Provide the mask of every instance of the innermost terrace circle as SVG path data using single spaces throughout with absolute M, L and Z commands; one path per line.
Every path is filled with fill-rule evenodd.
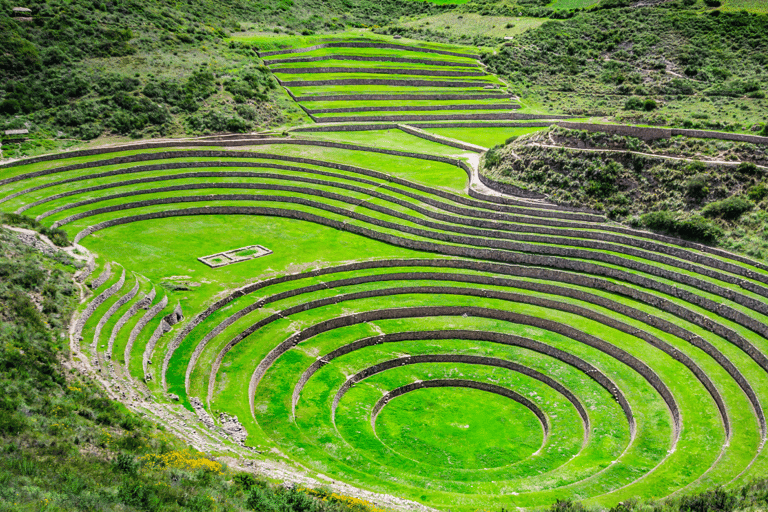
M 529 457 L 541 447 L 544 435 L 541 423 L 535 414 L 525 406 L 507 397 L 476 389 L 453 387 L 433 387 L 414 390 L 391 400 L 381 411 L 376 420 L 376 433 L 383 443 L 400 454 L 413 460 L 437 466 L 464 469 L 483 469 L 509 465 Z

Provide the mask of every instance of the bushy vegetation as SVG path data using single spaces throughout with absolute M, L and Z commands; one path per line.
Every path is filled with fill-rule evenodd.
M 765 105 L 762 101 L 768 88 L 768 74 L 765 70 L 768 52 L 768 16 L 743 12 L 702 12 L 696 1 L 675 1 L 642 8 L 617 8 L 630 2 L 604 2 L 598 8 L 561 22 L 550 21 L 517 37 L 496 51 L 485 54 L 483 58 L 492 72 L 505 76 L 520 93 L 532 95 L 537 102 L 541 96 L 551 101 L 551 106 L 574 114 L 612 115 L 653 124 L 674 124 L 701 128 L 748 130 L 764 115 Z M 745 108 L 729 108 L 728 116 L 719 116 L 715 119 L 696 118 L 700 110 L 717 111 L 708 107 L 714 102 L 716 107 L 734 98 Z M 685 102 L 686 106 L 682 111 L 676 106 Z
M 635 226 L 706 243 L 716 243 L 741 250 L 755 257 L 768 257 L 768 241 L 764 234 L 768 189 L 763 170 L 755 164 L 768 165 L 768 147 L 753 144 L 680 138 L 647 142 L 631 137 L 601 133 L 552 128 L 549 132 L 541 132 L 521 138 L 504 147 L 497 147 L 485 157 L 486 173 L 494 179 L 544 193 L 557 202 L 604 211 L 611 219 L 629 221 Z M 738 166 L 709 165 L 694 159 L 704 154 L 714 160 L 743 160 Z M 550 144 L 549 137 L 564 146 L 560 149 L 542 148 L 530 143 L 540 139 Z M 611 150 L 607 152 L 573 151 L 565 147 Z M 684 157 L 689 160 L 667 159 L 660 156 Z M 514 159 L 512 152 L 522 159 Z
M 90 140 L 105 135 L 144 137 L 195 134 L 220 131 L 244 132 L 286 123 L 284 100 L 268 70 L 251 64 L 256 55 L 250 45 L 224 44 L 225 39 L 249 22 L 271 28 L 278 26 L 290 33 L 334 30 L 383 22 L 395 13 L 430 13 L 452 8 L 405 0 L 367 1 L 274 0 L 254 3 L 202 1 L 176 5 L 155 1 L 119 0 L 92 2 L 83 0 L 24 3 L 31 11 L 31 21 L 21 21 L 8 15 L 16 3 L 0 0 L 0 45 L 4 50 L 0 56 L 0 129 L 29 128 L 33 142 L 3 145 L 3 157 L 14 157 L 71 145 L 67 139 Z M 210 54 L 215 48 L 217 57 L 226 54 L 233 65 L 228 69 L 214 69 L 200 54 Z M 205 108 L 214 113 L 199 115 L 196 111 Z M 176 69 L 168 73 L 168 60 Z M 145 73 L 136 73 L 136 66 L 143 68 Z

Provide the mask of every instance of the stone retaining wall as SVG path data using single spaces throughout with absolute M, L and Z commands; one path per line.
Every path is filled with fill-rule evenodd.
M 651 253 L 645 254 L 630 248 L 610 245 L 604 246 L 597 242 L 572 240 L 564 237 L 551 237 L 548 241 L 550 245 L 532 246 L 528 243 L 507 241 L 512 238 L 525 239 L 523 235 L 507 234 L 507 239 L 486 239 L 483 232 L 447 227 L 456 233 L 471 233 L 478 236 L 467 236 L 431 231 L 364 215 L 357 212 L 302 198 L 287 196 L 256 196 L 248 194 L 217 194 L 210 195 L 168 197 L 109 206 L 76 214 L 54 223 L 54 228 L 90 216 L 148 206 L 189 202 L 204 202 L 213 200 L 279 202 L 306 206 L 362 221 L 372 225 L 438 241 L 472 246 L 507 251 L 515 251 L 598 261 L 627 268 L 687 284 L 729 299 L 758 312 L 768 315 L 768 304 L 717 285 L 691 276 L 660 268 L 654 265 L 602 252 L 570 248 L 580 246 L 609 251 L 617 251 L 674 266 L 696 274 L 706 275 L 736 285 L 768 298 L 768 290 L 763 286 L 682 261 L 675 260 Z M 394 217 L 398 217 L 434 229 L 446 229 L 446 226 L 407 216 L 396 211 L 370 204 L 369 208 Z M 343 201 L 343 196 L 324 192 L 322 196 Z M 449 246 L 438 244 L 437 252 L 447 251 Z M 540 241 L 534 236 L 528 240 Z
M 123 269 L 121 276 L 118 281 L 95 297 L 89 304 L 74 324 L 74 328 L 72 332 L 72 336 L 76 343 L 78 350 L 80 349 L 80 342 L 82 339 L 82 332 L 86 323 L 98 307 L 121 289 L 125 281 L 125 269 Z
M 104 326 L 115 313 L 124 305 L 135 297 L 139 289 L 139 280 L 135 276 L 135 283 L 134 287 L 116 301 L 102 317 L 96 327 L 91 348 L 91 352 L 95 355 L 98 349 L 98 344 L 101 332 Z
M 140 309 L 148 309 L 156 295 L 156 290 L 153 288 L 150 292 L 141 299 L 135 302 L 128 311 L 125 312 L 117 322 L 113 328 L 109 339 L 107 352 L 105 358 L 111 359 L 115 339 L 122 328 Z
M 411 46 L 400 44 L 372 42 L 348 41 L 346 42 L 335 42 L 323 43 L 307 47 L 258 52 L 258 56 L 261 58 L 268 56 L 307 53 L 318 49 L 329 48 L 364 48 L 397 49 L 415 52 L 432 53 L 436 54 L 468 58 L 477 60 L 480 56 L 476 54 L 471 54 L 455 52 L 444 50 Z
M 107 262 L 104 268 L 100 274 L 90 283 L 90 287 L 94 290 L 99 288 L 108 280 L 111 275 L 111 263 Z
M 365 122 L 379 122 L 394 121 L 398 122 L 419 121 L 435 121 L 454 120 L 458 121 L 475 120 L 503 120 L 526 119 L 538 119 L 544 116 L 531 114 L 505 113 L 492 113 L 487 113 L 450 114 L 396 115 L 346 116 L 329 116 L 313 119 L 319 122 L 330 123 Z M 554 118 L 554 116 L 546 116 L 549 118 Z
M 292 290 L 262 299 L 227 318 L 208 334 L 201 344 L 220 333 L 232 323 L 247 314 L 269 303 L 322 289 L 393 280 L 443 280 L 464 282 L 492 286 L 505 286 L 532 290 L 543 293 L 569 297 L 600 306 L 640 321 L 685 340 L 704 351 L 719 363 L 742 388 L 752 404 L 761 425 L 765 429 L 765 419 L 759 402 L 748 382 L 729 360 L 709 343 L 673 323 L 644 313 L 606 298 L 566 287 L 526 281 L 515 281 L 485 276 L 418 272 L 392 274 L 381 274 L 362 276 L 334 281 L 324 281 L 323 285 L 310 286 Z M 538 268 L 533 268 L 450 260 L 408 260 L 391 262 L 384 266 L 407 264 L 413 266 L 440 266 L 531 277 L 539 279 L 556 280 L 589 288 L 603 289 L 616 294 L 627 295 L 639 301 L 672 313 L 700 326 L 708 328 L 746 351 L 762 366 L 768 370 L 765 357 L 741 336 L 719 324 L 713 330 L 709 319 L 657 296 L 598 279 L 577 274 L 570 274 Z M 686 365 L 706 383 L 708 379 L 691 360 L 665 344 L 658 346 L 674 358 Z M 368 268 L 376 262 L 365 262 L 324 270 L 345 271 Z M 644 332 L 625 328 L 622 323 L 618 329 L 641 338 L 652 344 L 658 344 Z M 281 316 L 276 315 L 259 323 L 253 331 L 249 329 L 247 335 Z M 507 301 L 528 302 L 525 298 L 506 297 Z M 607 317 L 598 316 L 593 318 L 604 323 Z M 239 290 L 238 297 L 251 292 L 246 290 Z M 273 284 L 273 282 L 259 283 L 259 288 Z M 296 278 L 309 277 L 306 272 Z M 755 358 L 755 354 L 762 355 L 762 360 Z M 550 307 L 559 309 L 553 302 Z
M 86 228 L 77 235 L 78 239 L 101 229 L 134 221 L 190 215 L 218 214 L 267 215 L 298 219 L 318 223 L 403 247 L 453 256 L 474 258 L 528 265 L 534 265 L 585 273 L 616 279 L 634 284 L 676 297 L 701 307 L 742 325 L 768 338 L 768 326 L 726 305 L 717 303 L 700 295 L 648 278 L 636 273 L 595 264 L 590 262 L 526 253 L 518 253 L 469 247 L 443 245 L 431 242 L 410 239 L 379 232 L 360 226 L 340 222 L 309 213 L 279 208 L 249 207 L 223 207 L 195 208 L 164 211 L 113 219 Z M 735 295 L 729 289 L 723 294 L 723 289 L 687 275 L 678 275 L 682 282 L 731 299 Z M 711 330 L 715 323 L 707 319 L 705 327 Z M 760 357 L 756 354 L 749 354 L 753 358 Z
M 423 139 L 432 141 L 440 144 L 478 153 L 482 153 L 485 149 L 477 145 L 463 142 L 459 140 L 452 139 L 427 132 L 417 128 L 411 127 L 407 125 L 398 125 L 398 129 L 404 132 Z M 471 169 L 469 169 L 470 177 L 471 180 Z M 465 173 L 467 170 L 465 167 Z
M 332 108 L 318 109 L 304 109 L 309 114 L 345 113 L 358 112 L 370 112 L 423 111 L 458 110 L 502 110 L 519 109 L 520 105 L 513 103 L 505 104 L 451 104 L 447 105 L 419 106 L 397 105 L 385 106 Z
M 596 233 L 598 241 L 571 237 L 582 237 L 584 232 L 576 231 L 572 232 L 544 227 L 531 226 L 526 228 L 533 235 L 527 235 L 497 230 L 501 227 L 494 222 L 440 214 L 374 191 L 371 195 L 392 202 L 445 222 L 465 224 L 495 230 L 486 231 L 458 226 L 448 226 L 409 216 L 382 206 L 371 204 L 367 208 L 395 217 L 410 221 L 429 228 L 498 239 L 528 242 L 545 242 L 568 246 L 613 251 L 655 261 L 734 284 L 768 298 L 768 289 L 761 285 L 698 266 L 704 264 L 719 270 L 745 275 L 751 272 L 733 264 L 705 257 L 687 258 L 688 251 L 672 247 L 665 247 L 649 241 L 639 240 L 628 240 L 622 237 L 603 233 Z M 255 200 L 296 202 L 342 215 L 357 216 L 343 209 L 330 209 L 325 204 L 288 197 L 257 196 L 242 194 L 185 196 L 150 200 L 108 207 L 80 213 L 54 223 L 54 227 L 91 215 L 135 207 L 180 202 L 218 200 Z M 356 201 L 335 193 L 298 187 L 267 184 L 227 183 L 202 183 L 128 192 L 82 201 L 59 209 L 79 206 L 104 200 L 156 192 L 212 188 L 234 188 L 287 191 L 311 194 L 352 204 Z M 414 229 L 359 215 L 359 220 L 420 236 L 434 238 L 433 233 Z M 481 242 L 483 246 L 531 252 L 531 246 L 517 244 L 512 246 L 502 241 Z M 446 235 L 440 240 L 478 245 L 477 239 L 456 239 Z M 601 261 L 609 257 L 611 264 L 626 265 L 625 260 L 605 255 L 593 258 Z M 366 189 L 337 183 L 338 187 L 364 193 Z M 323 185 L 334 184 L 320 180 L 296 178 L 297 180 Z M 564 248 L 544 248 L 552 253 L 568 256 Z M 656 252 L 670 254 L 682 260 L 675 260 L 661 255 Z M 579 252 L 578 257 L 590 258 L 590 254 Z M 542 240 L 541 235 L 556 235 Z M 642 250 L 632 248 L 631 245 L 640 246 Z M 524 223 L 526 219 L 514 219 Z M 690 263 L 688 259 L 693 259 L 696 264 Z M 660 246 L 664 251 L 656 251 Z M 270 176 L 279 179 L 280 175 Z
M 486 72 L 479 70 L 470 71 L 426 69 L 416 68 L 377 68 L 329 66 L 327 67 L 283 68 L 271 69 L 272 73 L 300 74 L 352 73 L 388 74 L 420 76 L 459 77 L 476 77 L 489 76 Z
M 482 184 L 492 189 L 505 194 L 532 199 L 543 199 L 547 198 L 544 194 L 534 191 L 521 188 L 511 184 L 499 182 L 492 179 L 485 175 L 480 171 L 478 171 L 477 176 Z
M 659 394 L 670 410 L 674 425 L 676 444 L 681 424 L 679 408 L 673 396 L 665 384 L 652 369 L 643 362 L 621 349 L 600 339 L 566 325 L 553 321 L 506 311 L 477 307 L 435 306 L 426 307 L 396 308 L 349 314 L 320 322 L 295 334 L 277 346 L 261 360 L 253 373 L 249 387 L 249 399 L 253 413 L 255 392 L 263 375 L 280 356 L 303 341 L 324 332 L 352 325 L 388 319 L 419 318 L 438 316 L 463 316 L 485 318 L 535 327 L 560 334 L 596 349 L 621 362 L 642 376 Z M 417 287 L 413 289 L 375 290 L 346 295 L 351 299 L 380 296 L 381 292 L 410 293 L 434 293 L 432 287 Z M 211 371 L 212 376 L 216 375 L 224 354 L 234 345 L 227 345 L 215 362 Z M 542 348 L 548 354 L 557 350 L 544 344 Z M 213 382 L 209 382 L 209 397 L 213 391 Z
M 573 405 L 580 417 L 585 431 L 585 440 L 589 434 L 589 417 L 583 405 L 579 400 L 570 390 L 554 379 L 538 371 L 512 361 L 493 357 L 458 354 L 430 354 L 424 355 L 408 356 L 390 360 L 369 367 L 347 379 L 337 392 L 332 403 L 332 417 L 335 417 L 335 412 L 341 399 L 352 386 L 371 376 L 384 371 L 406 365 L 428 363 L 459 363 L 488 366 L 502 368 L 525 375 L 543 383 L 564 397 Z M 367 344 L 353 343 L 354 349 L 347 345 L 323 357 L 320 364 L 316 363 L 312 365 L 319 367 L 329 363 L 338 356 L 350 353 L 365 347 L 396 341 L 446 339 L 435 337 L 403 337 L 402 334 L 416 334 L 414 333 L 399 333 L 393 340 L 384 335 L 366 339 Z M 305 381 L 303 376 L 294 389 L 293 400 L 294 410 Z M 449 333 L 452 331 L 427 331 L 431 333 Z
M 474 67 L 471 63 L 431 59 L 422 59 L 402 57 L 372 55 L 368 56 L 360 55 L 341 55 L 337 54 L 309 57 L 300 57 L 269 59 L 263 59 L 266 66 L 271 66 L 276 64 L 293 63 L 316 62 L 328 60 L 343 61 L 384 62 L 390 62 L 420 64 L 428 65 L 454 67 Z
M 553 236 L 542 240 L 541 235 L 525 235 L 512 232 L 489 230 L 442 224 L 415 217 L 375 204 L 367 204 L 367 208 L 392 217 L 402 219 L 429 229 L 423 229 L 375 218 L 342 208 L 298 197 L 243 194 L 210 194 L 206 195 L 166 197 L 109 206 L 75 214 L 54 223 L 52 227 L 59 227 L 73 221 L 95 215 L 129 209 L 156 205 L 189 202 L 224 201 L 245 201 L 284 202 L 306 206 L 348 217 L 381 227 L 439 241 L 512 251 L 530 252 L 600 261 L 614 265 L 626 267 L 671 279 L 683 280 L 683 275 L 648 264 L 609 254 L 613 251 L 679 268 L 697 274 L 704 275 L 740 286 L 768 298 L 768 288 L 682 260 L 673 259 L 654 252 L 647 252 L 630 247 L 599 241 Z M 183 190 L 193 188 L 243 188 L 284 191 L 315 195 L 328 199 L 356 205 L 356 201 L 339 194 L 319 190 L 288 186 L 256 183 L 252 184 L 207 184 L 203 183 L 168 187 L 168 190 Z M 727 294 L 718 286 L 720 295 L 768 315 L 768 305 L 734 292 Z M 135 195 L 144 191 L 134 191 L 110 196 L 106 199 Z M 447 221 L 454 222 L 454 217 L 444 216 Z M 86 203 L 103 199 L 99 198 L 83 201 Z M 544 242 L 549 245 L 530 245 Z M 406 207 L 408 202 L 401 202 Z
M 491 127 L 489 128 L 500 127 L 514 128 L 525 127 L 546 127 L 551 126 L 554 122 L 541 121 L 543 122 L 499 122 L 455 123 L 420 123 L 414 126 L 425 128 L 482 128 Z M 533 119 L 543 117 L 541 116 L 533 116 L 524 118 L 520 117 L 515 117 L 522 119 Z M 514 114 L 517 116 L 521 116 L 525 114 Z
M 324 299 L 303 304 L 294 308 L 288 308 L 271 317 L 272 321 L 289 316 L 297 312 L 349 300 L 364 298 L 416 293 L 423 294 L 456 294 L 503 300 L 508 302 L 530 304 L 553 310 L 563 311 L 586 318 L 639 338 L 662 351 L 688 368 L 708 391 L 717 405 L 723 418 L 726 433 L 730 434 L 730 425 L 724 403 L 718 391 L 707 374 L 700 369 L 688 356 L 656 337 L 632 327 L 611 317 L 597 313 L 589 309 L 567 303 L 516 293 L 478 289 L 454 288 L 435 286 L 416 286 L 409 287 L 367 291 L 337 296 L 330 300 Z M 615 351 L 615 346 L 590 336 L 588 344 L 611 355 L 618 354 L 623 351 Z M 245 331 L 233 340 L 232 346 L 270 322 L 266 318 Z M 572 328 L 568 337 L 584 342 L 576 333 L 582 333 Z M 623 358 L 632 357 L 626 354 L 620 354 L 619 359 Z M 298 340 L 307 339 L 299 336 Z
M 702 315 L 659 296 L 594 277 L 535 267 L 527 267 L 472 261 L 430 260 L 405 260 L 362 262 L 286 276 L 243 288 L 213 305 L 199 316 L 195 325 L 214 311 L 235 298 L 276 283 L 337 272 L 403 266 L 443 267 L 488 272 L 561 282 L 591 289 L 601 289 L 614 294 L 623 295 L 670 313 L 711 331 L 732 343 L 748 354 L 762 367 L 768 371 L 768 361 L 764 355 L 736 332 Z M 363 276 L 335 281 L 324 281 L 326 286 L 342 286 L 390 280 L 454 280 L 492 286 L 508 286 L 574 298 L 603 307 L 640 321 L 685 340 L 703 350 L 717 361 L 742 388 L 752 404 L 762 428 L 765 433 L 765 419 L 759 402 L 747 381 L 726 357 L 705 341 L 674 323 L 649 315 L 606 298 L 571 288 L 542 283 L 534 283 L 527 281 L 513 281 L 486 276 L 451 275 L 442 273 L 407 272 L 395 274 L 378 274 L 371 276 Z M 229 325 L 249 312 L 270 302 L 314 291 L 316 287 L 311 286 L 282 293 L 260 301 L 227 318 L 215 328 L 211 337 L 220 333 Z M 708 310 L 717 311 L 718 305 L 710 302 Z M 707 303 L 699 305 L 707 308 Z M 188 330 L 179 340 L 186 336 Z
M 156 304 L 147 310 L 147 311 L 139 320 L 131 331 L 124 352 L 124 364 L 126 369 L 129 368 L 130 353 L 131 353 L 133 345 L 138 336 L 145 326 L 159 313 L 168 305 L 168 296 L 164 295 L 162 299 Z

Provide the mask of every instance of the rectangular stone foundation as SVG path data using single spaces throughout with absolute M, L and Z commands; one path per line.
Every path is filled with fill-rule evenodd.
M 272 253 L 272 251 L 260 245 L 251 245 L 198 258 L 199 261 L 212 268 L 216 268 L 265 256 Z

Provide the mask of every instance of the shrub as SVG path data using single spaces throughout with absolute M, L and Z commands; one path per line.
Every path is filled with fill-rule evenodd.
M 642 99 L 633 96 L 629 98 L 625 101 L 624 110 L 640 110 L 644 108 L 644 103 Z
M 759 202 L 763 200 L 768 194 L 768 186 L 767 188 L 763 182 L 759 184 L 752 187 L 747 191 L 747 195 L 752 201 Z
M 737 500 L 736 496 L 720 488 L 695 495 L 683 497 L 680 501 L 679 510 L 687 512 L 730 512 L 734 510 Z
M 280 512 L 281 508 L 280 503 L 275 500 L 275 496 L 267 490 L 259 488 L 253 488 L 246 502 L 246 506 L 250 509 L 260 512 Z
M 709 193 L 708 181 L 706 175 L 696 175 L 686 182 L 685 187 L 686 191 L 686 195 L 694 199 L 700 200 L 707 196 Z
M 759 170 L 755 164 L 750 162 L 741 162 L 737 167 L 737 172 L 748 175 L 755 175 L 759 173 Z
M 715 8 L 720 7 L 722 4 L 720 0 L 704 0 L 704 2 L 708 7 Z
M 646 99 L 643 103 L 643 109 L 646 111 L 650 111 L 654 110 L 658 107 L 657 106 L 656 102 L 652 99 Z
M 495 147 L 488 150 L 485 155 L 485 168 L 491 168 L 497 166 L 501 161 L 501 156 L 498 152 L 497 147 Z
M 673 212 L 667 211 L 656 211 L 642 215 L 634 224 L 640 225 L 652 230 L 661 232 L 680 237 L 686 239 L 708 243 L 713 243 L 722 235 L 722 231 L 716 226 L 701 216 L 694 216 L 687 219 L 679 219 Z
M 726 199 L 708 204 L 702 211 L 703 216 L 711 218 L 718 217 L 727 220 L 733 220 L 737 219 L 744 213 L 754 208 L 754 203 L 747 199 L 739 196 L 732 196 Z

